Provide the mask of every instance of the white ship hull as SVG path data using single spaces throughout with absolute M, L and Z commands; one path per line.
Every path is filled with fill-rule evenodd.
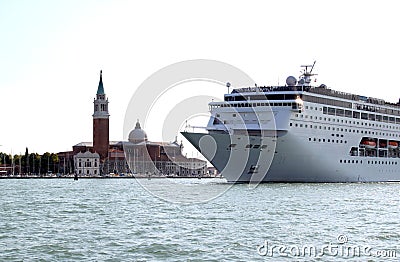
M 399 160 L 386 158 L 378 160 L 380 164 L 374 164 L 376 160 L 369 157 L 347 157 L 348 162 L 344 163 L 344 156 L 348 155 L 348 147 L 341 144 L 325 147 L 318 143 L 310 143 L 303 136 L 294 135 L 289 132 L 277 138 L 276 143 L 276 147 L 273 148 L 275 138 L 265 137 L 262 139 L 264 144 L 270 144 L 271 149 L 265 148 L 263 159 L 259 161 L 260 149 L 246 149 L 245 147 L 247 142 L 241 143 L 239 142 L 249 139 L 256 143 L 260 143 L 260 137 L 232 136 L 228 134 L 215 134 L 193 133 L 183 132 L 184 137 L 194 145 L 217 169 L 229 182 L 240 183 L 257 182 L 400 182 L 400 164 L 395 164 Z M 205 136 L 211 136 L 215 141 L 217 145 L 217 150 L 213 158 L 211 158 L 199 148 L 199 140 Z M 231 142 L 231 138 L 237 143 L 236 152 L 226 149 Z M 251 173 L 251 166 L 258 165 L 257 173 Z

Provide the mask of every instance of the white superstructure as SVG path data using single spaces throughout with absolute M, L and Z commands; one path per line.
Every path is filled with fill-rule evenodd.
M 210 102 L 211 117 L 206 129 L 207 133 L 181 132 L 222 174 L 229 182 L 358 182 L 381 181 L 400 181 L 400 105 L 386 102 L 382 100 L 336 91 L 328 88 L 324 85 L 312 86 L 313 66 L 304 66 L 303 73 L 298 81 L 293 77 L 288 77 L 285 86 L 253 87 L 235 89 L 229 94 L 225 94 L 223 102 Z

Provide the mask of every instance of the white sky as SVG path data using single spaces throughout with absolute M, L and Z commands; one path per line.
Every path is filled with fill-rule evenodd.
M 400 96 L 398 77 L 400 54 L 398 1 L 337 1 L 266 1 L 128 1 L 116 0 L 92 1 L 86 0 L 10 1 L 0 0 L 0 146 L 0 151 L 17 153 L 24 152 L 26 147 L 38 153 L 70 150 L 73 145 L 79 142 L 92 140 L 92 125 L 93 101 L 97 88 L 100 68 L 103 70 L 103 79 L 105 91 L 110 101 L 110 140 L 126 139 L 123 135 L 123 123 L 126 107 L 136 88 L 154 72 L 170 64 L 189 59 L 212 59 L 228 63 L 241 69 L 255 79 L 258 85 L 283 83 L 288 75 L 299 76 L 300 64 L 309 64 L 317 60 L 315 71 L 318 75 L 318 83 L 324 83 L 337 90 L 381 98 L 395 103 Z M 162 140 L 151 130 L 146 130 L 151 141 Z

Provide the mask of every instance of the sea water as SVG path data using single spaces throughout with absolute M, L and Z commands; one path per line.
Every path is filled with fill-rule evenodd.
M 257 186 L 241 185 L 229 185 L 222 179 L 176 179 L 173 184 L 164 179 L 139 180 L 131 179 L 81 179 L 77 181 L 70 179 L 1 179 L 0 187 L 0 261 L 208 261 L 400 261 L 400 183 L 306 184 L 262 184 Z M 151 183 L 159 185 L 172 195 L 181 193 L 175 184 L 187 184 L 186 196 L 213 196 L 206 200 L 183 203 L 171 202 L 167 197 L 159 198 L 146 186 Z M 220 189 L 221 195 L 212 195 L 215 189 Z

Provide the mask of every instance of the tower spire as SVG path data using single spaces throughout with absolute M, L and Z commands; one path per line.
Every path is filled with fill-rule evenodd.
M 104 91 L 103 83 L 102 78 L 102 70 L 100 70 L 100 78 L 97 91 L 97 95 L 103 95 L 105 94 Z

